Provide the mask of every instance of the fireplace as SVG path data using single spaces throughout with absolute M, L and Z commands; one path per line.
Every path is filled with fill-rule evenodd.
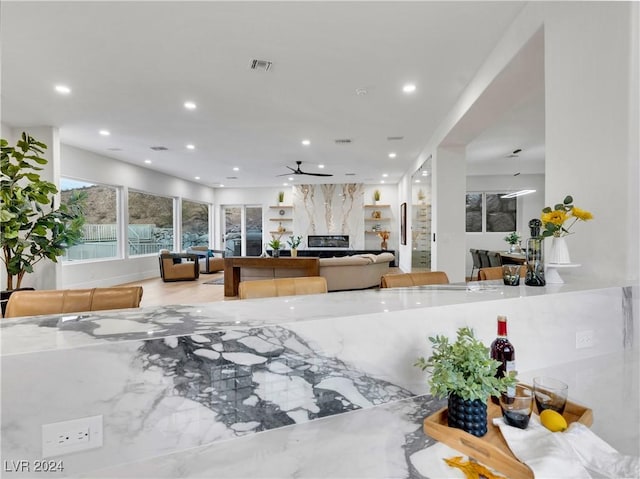
M 307 241 L 307 246 L 310 248 L 349 248 L 349 235 L 309 235 Z

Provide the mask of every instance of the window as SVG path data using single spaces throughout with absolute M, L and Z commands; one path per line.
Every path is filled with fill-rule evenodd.
M 118 190 L 114 187 L 65 178 L 61 178 L 61 201 L 64 205 L 74 192 L 82 191 L 87 194 L 87 201 L 85 207 L 85 222 L 82 242 L 68 249 L 62 259 L 64 262 L 105 258 L 113 258 L 118 256 L 118 245 L 117 204 Z
M 258 206 L 222 206 L 222 216 L 224 223 L 224 248 L 228 256 L 259 256 L 262 252 L 263 248 L 262 243 L 262 208 Z
M 209 206 L 204 203 L 200 203 L 187 200 L 182 200 L 182 249 L 186 249 L 192 246 L 209 246 Z
M 174 246 L 173 213 L 173 199 L 140 192 L 130 191 L 128 205 L 129 220 L 128 229 L 128 248 L 130 256 L 156 253 L 161 249 L 167 249 L 172 250 Z
M 466 232 L 508 232 L 516 230 L 517 207 L 517 202 L 516 198 L 501 198 L 506 193 L 467 193 L 466 198 Z

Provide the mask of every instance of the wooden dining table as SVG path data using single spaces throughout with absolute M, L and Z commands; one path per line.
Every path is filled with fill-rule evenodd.
M 526 255 L 523 253 L 515 253 L 500 251 L 499 253 L 503 264 L 524 264 L 526 261 Z

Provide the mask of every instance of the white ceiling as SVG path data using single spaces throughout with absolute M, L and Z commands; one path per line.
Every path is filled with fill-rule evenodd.
M 203 184 L 245 187 L 281 185 L 286 177 L 276 177 L 300 159 L 304 171 L 334 173 L 330 179 L 298 175 L 296 182 L 379 182 L 386 172 L 386 182 L 395 183 L 409 169 L 436 128 L 523 6 L 522 2 L 56 2 L 5 2 L 0 3 L 2 42 L 1 122 L 13 128 L 48 125 L 59 127 L 61 142 L 190 180 L 199 175 Z M 500 122 L 492 122 L 469 150 L 471 158 L 491 164 L 525 142 L 532 149 L 543 147 L 543 100 L 528 92 Z M 270 72 L 249 70 L 252 58 L 273 61 Z M 64 97 L 53 90 L 56 84 L 67 84 L 73 91 Z M 415 94 L 404 94 L 401 87 L 409 81 L 418 85 Z M 189 99 L 197 103 L 197 110 L 187 111 L 182 104 Z M 349 145 L 336 145 L 335 139 L 352 139 Z M 100 128 L 111 131 L 109 138 L 98 135 Z M 168 151 L 154 152 L 151 146 L 166 146 Z M 301 146 L 301 139 L 310 139 L 311 146 Z M 355 94 L 360 87 L 368 90 L 366 95 Z M 184 147 L 190 142 L 197 147 L 191 151 Z M 397 152 L 396 159 L 388 159 L 389 152 Z M 401 141 L 386 138 L 402 135 Z M 318 171 L 318 162 L 327 166 Z

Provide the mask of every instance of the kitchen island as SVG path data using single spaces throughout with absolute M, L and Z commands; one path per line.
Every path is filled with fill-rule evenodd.
M 52 458 L 64 461 L 65 471 L 47 474 L 52 477 L 443 477 L 441 457 L 454 454 L 422 433 L 422 419 L 443 405 L 428 395 L 425 373 L 412 366 L 418 356 L 429 355 L 427 336 L 438 334 L 454 335 L 457 328 L 468 324 L 487 345 L 495 336 L 495 319 L 498 314 L 508 315 L 510 338 L 517 350 L 517 367 L 526 382 L 539 370 L 569 382 L 571 399 L 593 408 L 595 420 L 592 429 L 621 452 L 638 455 L 638 286 L 592 284 L 575 282 L 543 288 L 509 287 L 491 283 L 389 289 L 190 305 L 6 320 L 1 323 L 2 369 L 2 460 L 42 460 L 41 425 L 98 415 L 102 417 L 103 446 Z M 576 349 L 576 333 L 591 331 L 593 347 Z

